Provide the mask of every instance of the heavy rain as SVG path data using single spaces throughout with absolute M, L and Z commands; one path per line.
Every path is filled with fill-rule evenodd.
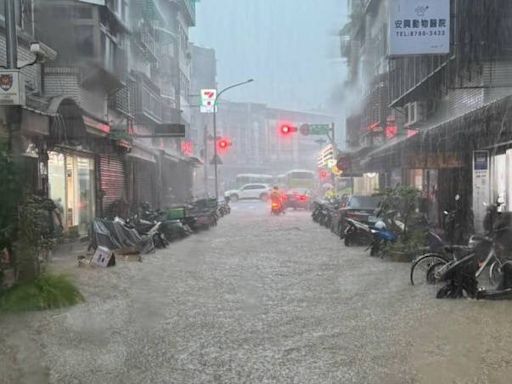
M 0 12 L 0 384 L 145 383 L 476 383 L 509 384 L 512 376 L 512 158 L 512 1 L 500 0 L 2 0 Z

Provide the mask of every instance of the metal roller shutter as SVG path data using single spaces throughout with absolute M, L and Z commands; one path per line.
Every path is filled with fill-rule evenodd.
M 115 201 L 125 197 L 126 184 L 125 181 L 125 171 L 123 163 L 119 156 L 102 154 L 100 157 L 100 166 L 101 190 L 105 192 L 103 199 L 103 209 L 104 211 Z
M 139 204 L 147 202 L 151 204 L 154 208 L 156 201 L 155 197 L 156 195 L 156 185 L 155 164 L 150 162 L 142 161 L 136 161 L 134 169 L 134 182 L 136 201 Z

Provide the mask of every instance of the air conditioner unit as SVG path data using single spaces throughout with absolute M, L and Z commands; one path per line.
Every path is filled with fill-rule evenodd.
M 416 102 L 409 103 L 405 105 L 405 113 L 406 121 L 404 125 L 406 127 L 408 127 L 425 121 L 433 115 L 437 111 L 438 105 L 436 100 L 430 100 L 426 101 Z

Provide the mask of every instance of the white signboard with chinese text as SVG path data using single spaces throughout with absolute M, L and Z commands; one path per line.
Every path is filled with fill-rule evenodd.
M 203 113 L 213 113 L 218 111 L 218 110 L 217 106 L 202 106 L 201 104 L 200 108 L 200 112 Z
M 19 70 L 0 70 L 0 105 L 25 105 L 25 86 L 24 79 L 22 75 Z
M 445 54 L 450 52 L 450 0 L 391 0 L 389 31 L 389 56 L 431 54 Z
M 487 208 L 486 205 L 490 203 L 490 158 L 489 151 L 482 150 L 473 152 L 473 202 L 474 224 L 475 231 L 478 233 L 483 232 L 483 223 Z
M 202 89 L 201 92 L 201 102 L 200 111 L 203 113 L 212 113 L 214 112 L 216 108 L 216 103 L 217 91 L 216 89 Z

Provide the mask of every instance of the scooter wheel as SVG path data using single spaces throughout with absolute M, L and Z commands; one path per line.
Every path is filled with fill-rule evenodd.
M 350 247 L 352 242 L 351 243 L 351 239 L 347 236 L 345 236 L 344 239 L 344 244 L 346 247 Z

